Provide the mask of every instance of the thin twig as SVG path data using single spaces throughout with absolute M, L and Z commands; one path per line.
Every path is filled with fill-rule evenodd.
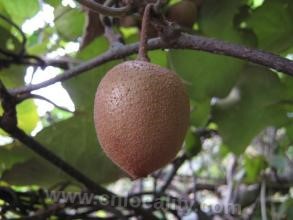
M 67 70 L 68 69 L 72 66 L 81 64 L 81 62 L 80 60 L 76 60 L 68 57 L 59 57 L 55 59 L 46 58 L 44 59 L 46 67 L 47 66 L 51 66 Z
M 256 49 L 249 48 L 245 46 L 239 45 L 205 37 L 186 34 L 182 34 L 178 39 L 175 44 L 170 45 L 163 41 L 159 38 L 155 38 L 148 41 L 148 49 L 151 50 L 167 48 L 180 49 L 187 49 L 205 51 L 215 54 L 219 54 L 238 58 L 268 67 L 279 71 L 293 77 L 293 61 L 274 54 Z M 93 68 L 113 60 L 117 60 L 133 54 L 137 52 L 139 46 L 137 42 L 133 44 L 124 46 L 116 49 L 114 48 L 95 58 L 66 71 L 62 74 L 41 83 L 27 86 L 10 90 L 10 93 L 14 95 L 17 94 L 29 92 L 45 87 L 60 81 L 61 82 L 69 79 L 85 72 Z
M 174 160 L 172 170 L 168 177 L 168 178 L 165 182 L 165 183 L 161 188 L 158 193 L 158 195 L 159 195 L 163 194 L 171 183 L 178 170 L 185 161 L 187 158 L 187 156 L 185 154 L 179 157 Z
M 265 180 L 263 180 L 261 185 L 260 200 L 261 210 L 261 214 L 262 220 L 267 220 L 266 202 L 266 184 Z
M 51 104 L 55 107 L 61 110 L 71 113 L 72 113 L 74 112 L 64 107 L 58 105 L 49 99 L 40 95 L 34 94 L 28 93 L 30 94 L 26 94 L 18 99 L 19 102 L 23 102 L 22 101 L 32 98 L 30 99 L 37 99 L 45 101 Z
M 224 205 L 225 211 L 228 215 L 229 207 L 230 203 L 233 195 L 234 183 L 233 179 L 234 177 L 235 170 L 237 162 L 237 159 L 235 155 L 233 154 L 232 154 L 229 161 L 227 165 L 226 172 L 227 190 L 225 194 L 225 196 Z
M 244 216 L 243 220 L 252 220 L 254 215 L 259 202 L 258 198 L 251 206 L 249 209 L 249 212 L 245 215 L 247 216 Z
M 45 61 L 41 58 L 37 56 L 33 55 L 25 55 L 22 57 L 24 60 L 28 60 L 28 61 L 32 59 L 36 61 L 36 64 L 35 65 L 37 65 L 43 68 L 47 65 L 46 64 Z M 34 64 L 33 62 L 32 65 L 34 65 Z
M 193 181 L 192 185 L 193 184 L 192 190 L 194 198 L 193 199 L 194 206 L 197 202 L 196 194 L 197 188 L 197 178 L 195 174 L 194 167 L 193 169 L 193 164 L 190 158 L 188 161 L 191 172 L 192 172 Z
M 127 5 L 123 7 L 117 8 L 108 7 L 98 3 L 92 0 L 75 0 L 78 2 L 82 5 L 85 6 L 91 10 L 104 15 L 116 17 L 124 16 L 128 13 L 129 13 L 131 9 L 130 5 Z

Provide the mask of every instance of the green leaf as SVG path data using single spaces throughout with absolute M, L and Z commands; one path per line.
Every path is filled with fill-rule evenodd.
M 18 127 L 19 127 L 23 130 L 28 133 L 32 132 L 36 126 L 39 120 L 39 118 L 36 106 L 33 100 L 27 100 L 18 105 L 17 106 L 16 111 L 17 109 Z
M 197 101 L 202 101 L 207 100 L 214 96 L 219 97 L 225 97 L 234 85 L 238 78 L 239 74 L 243 67 L 244 62 L 233 58 L 211 54 L 199 51 L 177 50 L 170 50 L 168 58 L 170 67 L 182 77 L 186 82 L 186 84 L 190 97 Z M 242 34 L 234 29 L 233 22 L 233 18 L 241 5 L 241 1 L 229 0 L 221 1 L 221 5 L 217 0 L 207 0 L 203 2 L 199 23 L 201 32 L 205 35 L 225 40 L 235 42 L 242 43 L 247 41 L 242 39 Z
M 290 146 L 287 151 L 286 154 L 288 157 L 288 159 L 292 161 L 293 159 L 293 146 Z
M 96 91 L 99 83 L 102 78 L 110 68 L 114 66 L 118 62 L 110 62 L 106 64 L 90 70 L 68 81 L 63 83 L 64 88 L 66 89 L 74 103 L 77 111 L 81 111 L 85 112 L 91 116 L 92 116 L 93 104 Z M 108 42 L 104 37 L 100 37 L 89 45 L 82 51 L 77 55 L 77 59 L 84 60 L 88 60 L 104 52 L 108 49 Z
M 14 65 L 9 68 L 3 69 L 0 72 L 0 78 L 1 80 L 8 89 L 11 88 L 24 85 L 24 82 L 25 68 L 21 66 L 19 66 Z
M 10 28 L 9 27 L 5 27 L 5 25 L 1 26 L 0 27 L 0 34 L 1 32 L 0 39 L 0 43 L 1 41 L 0 48 L 3 49 L 5 51 L 11 52 L 16 54 L 19 53 L 20 48 L 21 44 L 19 40 L 10 32 Z M 4 59 L 6 59 L 8 58 L 1 54 L 0 53 L 0 57 L 4 56 Z
M 1 42 L 0 47 L 2 50 L 8 51 L 7 46 L 7 42 L 9 39 L 11 35 L 11 34 L 7 29 L 1 26 L 0 27 L 0 31 L 1 33 L 0 38 Z M 0 55 L 1 58 L 3 56 L 5 59 L 5 56 L 1 54 Z
M 148 55 L 152 63 L 159 65 L 163 67 L 167 67 L 168 65 L 167 56 L 165 51 L 159 50 L 154 50 L 156 51 L 152 51 L 148 52 Z
M 185 80 L 185 84 L 189 93 L 190 97 L 197 101 L 203 101 L 208 99 L 214 96 L 221 97 L 226 96 L 234 85 L 238 78 L 240 72 L 243 66 L 242 62 L 233 58 L 221 56 L 210 54 L 204 52 L 183 50 L 171 50 L 168 54 L 170 68 L 174 70 L 178 74 Z
M 222 0 L 220 4 L 217 0 L 204 0 L 201 9 L 201 14 L 199 18 L 199 24 L 202 34 L 211 37 L 213 37 L 227 41 L 232 42 L 243 44 L 251 46 L 254 46 L 256 40 L 254 34 L 250 32 L 252 31 L 247 29 L 239 28 L 239 24 L 245 15 L 247 7 L 244 0 Z
M 273 155 L 273 156 L 269 162 L 272 167 L 276 168 L 276 170 L 277 170 L 279 174 L 283 173 L 287 165 L 287 161 L 285 156 L 283 155 Z
M 286 133 L 288 137 L 292 144 L 293 142 L 293 123 L 291 123 L 285 126 L 286 130 Z
M 293 217 L 293 209 L 292 211 L 293 203 L 293 198 L 291 198 L 288 196 L 286 200 L 280 205 L 278 215 L 281 217 L 279 218 L 288 219 L 292 219 Z
M 184 146 L 186 154 L 190 157 L 196 156 L 201 150 L 202 149 L 202 145 L 201 142 L 200 137 L 197 133 L 193 132 L 190 128 L 187 132 L 185 139 L 185 143 Z
M 50 28 L 46 28 L 40 33 L 36 32 L 29 37 L 27 39 L 27 43 L 26 47 L 27 51 L 28 54 L 41 55 L 42 55 L 48 52 L 49 37 L 53 35 L 50 34 L 48 37 L 48 34 L 45 32 Z
M 207 123 L 210 116 L 211 105 L 209 99 L 202 101 L 195 101 L 191 100 L 191 107 L 190 120 L 192 125 L 198 127 L 205 127 Z
M 293 80 L 291 76 L 282 76 L 281 80 L 285 87 L 285 94 L 284 98 L 287 100 L 289 100 L 293 101 Z
M 44 2 L 51 5 L 51 6 L 55 7 L 59 5 L 60 5 L 61 1 L 59 0 L 45 0 Z
M 40 9 L 40 5 L 38 0 L 0 0 L 0 4 L 4 7 L 6 11 L 10 16 L 10 17 L 14 19 L 12 20 L 18 24 L 22 24 L 26 19 L 30 18 L 36 14 Z
M 57 31 L 65 40 L 69 41 L 73 41 L 75 40 L 82 35 L 85 22 L 85 15 L 81 10 L 69 8 L 70 7 L 63 7 L 61 6 L 56 9 L 54 13 L 56 21 L 55 23 Z
M 243 160 L 245 170 L 246 174 L 245 177 L 245 181 L 248 183 L 253 183 L 260 179 L 260 175 L 261 171 L 267 167 L 267 164 L 265 158 L 262 156 L 250 156 L 246 154 L 245 153 Z
M 17 109 L 18 125 L 20 128 L 29 133 L 35 128 L 38 122 L 39 118 L 36 106 L 32 100 L 27 100 L 27 101 L 21 103 L 21 104 L 17 105 Z M 24 80 L 25 68 L 20 66 L 13 66 L 9 68 L 1 70 L 0 73 L 0 79 L 4 84 L 7 88 L 13 88 L 24 85 Z M 1 128 L 0 130 L 0 134 L 2 135 L 6 135 L 6 134 Z M 2 115 L 3 111 L 2 107 L 0 107 L 0 115 Z
M 32 154 L 27 149 L 23 148 L 21 144 L 18 142 L 14 142 L 11 144 L 9 144 L 1 147 L 0 150 L 0 165 L 1 163 L 0 170 L 0 174 L 3 174 L 3 172 L 12 168 L 15 164 L 19 164 L 24 162 L 32 158 Z
M 219 152 L 219 156 L 220 154 L 221 158 L 225 158 L 230 152 L 227 146 L 223 144 L 221 144 L 220 147 Z
M 222 0 L 220 4 L 218 0 L 204 0 L 201 8 L 200 21 L 199 19 L 200 28 L 204 34 L 210 36 L 215 37 L 219 37 L 226 40 L 234 38 L 229 36 L 230 32 L 232 34 L 234 28 L 233 20 L 234 16 L 238 13 L 238 10 L 242 4 L 242 0 Z
M 27 47 L 27 52 L 31 54 L 38 55 L 40 55 L 45 54 L 48 49 L 47 46 L 48 48 L 48 41 L 47 41 L 37 44 L 34 45 L 28 48 Z
M 235 100 L 230 102 L 229 100 L 219 101 L 217 105 L 214 106 L 213 113 L 213 119 L 218 124 L 219 132 L 222 137 L 224 142 L 229 148 L 233 152 L 238 154 L 243 152 L 250 143 L 253 138 L 267 126 L 278 126 L 287 121 L 286 112 L 281 104 L 278 104 L 283 94 L 283 88 L 276 74 L 269 70 L 254 66 L 245 69 L 242 74 L 238 86 L 238 98 L 234 98 Z
M 265 1 L 263 5 L 252 12 L 251 17 L 247 19 L 247 23 L 248 27 L 253 29 L 256 34 L 258 38 L 258 47 L 276 52 L 283 52 L 291 46 L 293 42 L 293 27 L 292 23 L 293 17 L 289 5 L 290 3 L 292 8 L 292 0 L 291 2 L 284 0 L 272 0 L 268 1 Z
M 10 19 L 10 17 L 8 13 L 6 11 L 4 6 L 2 2 L 4 0 L 0 0 L 0 11 L 1 15 L 9 19 Z M 8 21 L 6 21 L 1 18 L 0 19 L 0 26 L 8 30 L 10 30 L 11 26 L 11 25 L 6 22 Z
M 39 141 L 51 151 L 55 153 L 64 160 L 94 180 L 101 183 L 106 183 L 115 180 L 122 173 L 105 155 L 99 146 L 96 136 L 92 119 L 90 119 L 83 115 L 79 115 L 58 123 L 43 130 L 35 137 Z M 15 166 L 11 169 L 5 172 L 2 179 L 12 184 L 20 185 L 35 184 L 43 186 L 49 186 L 57 182 L 68 180 L 74 180 L 48 162 L 34 154 L 31 159 Z M 11 154 L 15 153 L 12 149 Z

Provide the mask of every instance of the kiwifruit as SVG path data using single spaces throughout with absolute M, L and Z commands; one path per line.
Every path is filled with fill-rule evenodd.
M 136 60 L 137 61 L 127 61 L 117 65 L 108 72 L 101 81 L 98 87 L 96 94 L 94 108 L 94 121 L 98 138 L 102 148 L 110 159 L 134 179 L 146 176 L 156 170 L 164 166 L 174 158 L 178 152 L 184 139 L 189 122 L 189 99 L 183 84 L 177 75 L 171 71 L 158 65 Z
M 138 25 L 139 21 L 139 20 L 136 16 L 126 15 L 128 16 L 121 17 L 119 21 L 120 26 L 125 27 L 136 27 Z
M 183 0 L 173 5 L 167 10 L 166 15 L 166 16 L 169 21 L 175 22 L 181 26 L 183 27 L 192 28 L 193 25 L 196 20 L 197 16 L 198 5 L 195 0 Z

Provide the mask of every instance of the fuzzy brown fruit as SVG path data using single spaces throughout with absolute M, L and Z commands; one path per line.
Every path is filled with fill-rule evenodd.
M 134 179 L 144 177 L 167 164 L 175 157 L 180 148 L 185 136 L 189 121 L 189 99 L 182 83 L 176 74 L 167 69 L 161 67 L 157 65 L 142 61 L 127 61 L 116 66 L 107 73 L 100 83 L 96 93 L 94 109 L 94 120 L 98 138 L 101 145 L 108 157 Z
M 126 15 L 128 16 L 121 17 L 119 21 L 120 26 L 125 27 L 135 27 L 137 26 L 139 22 L 139 18 L 135 17 L 136 16 Z
M 197 16 L 197 10 L 198 5 L 197 5 L 196 1 L 192 0 L 181 0 L 183 1 L 177 3 L 170 7 L 167 11 L 166 16 L 170 21 L 175 22 L 181 26 L 183 27 L 192 28 L 193 25 L 196 20 Z

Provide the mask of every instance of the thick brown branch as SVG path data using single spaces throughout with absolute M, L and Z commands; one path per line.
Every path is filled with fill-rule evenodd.
M 148 49 L 150 50 L 166 48 L 181 49 L 188 49 L 204 51 L 216 54 L 220 54 L 242 59 L 247 61 L 265 66 L 284 73 L 293 77 L 293 61 L 271 53 L 239 45 L 205 37 L 189 35 L 190 34 L 183 34 L 178 38 L 177 42 L 171 45 L 163 41 L 159 38 L 155 38 L 148 41 Z M 115 48 L 87 62 L 77 66 L 73 69 L 66 71 L 62 74 L 44 82 L 37 84 L 15 89 L 10 90 L 11 94 L 15 95 L 16 94 L 24 93 L 39 89 L 53 84 L 60 81 L 64 81 L 80 74 L 86 71 L 110 61 L 120 59 L 135 53 L 137 53 L 139 45 L 137 43 L 128 45 L 115 49 Z

